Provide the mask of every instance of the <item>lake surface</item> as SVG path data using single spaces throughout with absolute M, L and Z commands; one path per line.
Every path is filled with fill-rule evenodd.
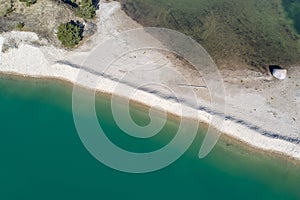
M 221 139 L 209 156 L 204 159 L 198 159 L 198 151 L 203 139 L 203 135 L 200 130 L 195 141 L 188 151 L 178 160 L 166 168 L 158 171 L 146 174 L 131 174 L 119 172 L 103 165 L 89 154 L 81 142 L 75 128 L 72 113 L 72 87 L 60 81 L 48 80 L 22 79 L 9 76 L 0 76 L 0 119 L 1 123 L 0 136 L 0 154 L 1 158 L 0 171 L 0 200 L 28 199 L 32 200 L 39 199 L 160 199 L 284 199 L 300 199 L 300 167 L 277 157 L 258 153 L 233 141 Z M 148 140 L 134 139 L 123 133 L 116 125 L 112 117 L 110 107 L 110 97 L 105 95 L 99 95 L 96 102 L 97 114 L 103 119 L 99 122 L 108 132 L 107 136 L 115 143 L 122 148 L 137 152 L 145 152 L 160 148 L 171 139 L 178 126 L 175 120 L 170 119 L 159 135 Z M 133 105 L 131 114 L 138 124 L 145 124 L 149 122 L 148 114 L 140 107 Z

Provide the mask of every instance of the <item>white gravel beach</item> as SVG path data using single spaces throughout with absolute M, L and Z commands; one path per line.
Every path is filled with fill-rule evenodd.
M 129 98 L 135 101 L 150 106 L 158 106 L 175 115 L 192 118 L 205 123 L 210 123 L 212 116 L 226 118 L 221 128 L 222 133 L 260 149 L 279 153 L 300 160 L 300 67 L 289 67 L 288 76 L 286 80 L 275 80 L 271 75 L 267 76 L 258 72 L 247 70 L 231 70 L 223 68 L 219 71 L 223 78 L 226 97 L 226 111 L 220 114 L 218 110 L 210 110 L 210 94 L 205 87 L 193 88 L 197 97 L 197 101 L 202 109 L 196 109 L 184 103 L 177 103 L 169 99 L 168 88 L 173 88 L 179 98 L 186 99 L 190 98 L 179 83 L 177 77 L 163 67 L 157 69 L 151 76 L 149 71 L 155 66 L 164 66 L 168 69 L 173 69 L 189 80 L 191 84 L 199 86 L 205 85 L 205 81 L 198 77 L 194 70 L 185 62 L 170 53 L 152 50 L 143 50 L 128 53 L 117 58 L 101 78 L 101 83 L 97 87 L 98 92 L 113 93 L 126 98 L 126 94 L 114 88 L 118 85 L 122 85 L 125 90 L 148 82 L 159 83 L 166 86 L 165 89 L 159 86 L 149 86 L 153 91 L 139 90 Z M 0 35 L 4 42 L 14 42 L 16 47 L 7 49 L 1 56 L 0 72 L 7 74 L 17 74 L 22 76 L 55 78 L 75 82 L 81 66 L 97 46 L 125 31 L 142 27 L 122 12 L 119 2 L 101 2 L 99 11 L 97 11 L 98 23 L 98 31 L 81 46 L 73 51 L 67 51 L 48 45 L 37 46 L 36 43 L 40 41 L 36 33 L 26 32 L 9 32 Z M 87 70 L 85 80 L 81 82 L 82 86 L 90 88 L 94 87 L 90 80 L 99 76 Z M 126 81 L 117 81 L 126 75 Z

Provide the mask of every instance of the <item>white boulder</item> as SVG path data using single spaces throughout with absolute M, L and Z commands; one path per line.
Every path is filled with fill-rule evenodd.
M 276 78 L 280 80 L 284 80 L 287 76 L 287 70 L 285 69 L 273 69 L 272 71 L 272 75 Z

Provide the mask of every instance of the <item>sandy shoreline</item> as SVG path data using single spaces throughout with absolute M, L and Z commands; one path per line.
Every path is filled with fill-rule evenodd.
M 265 79 L 261 77 L 253 78 L 253 74 L 246 72 L 241 72 L 223 71 L 222 70 L 227 94 L 226 98 L 227 102 L 226 118 L 221 131 L 225 134 L 238 140 L 246 143 L 256 148 L 287 155 L 300 161 L 299 126 L 300 115 L 297 108 L 300 97 L 300 92 L 298 93 L 298 86 L 297 77 L 300 73 L 296 67 L 292 68 L 293 74 L 290 78 L 291 82 L 269 82 L 269 77 Z M 86 59 L 96 44 L 99 44 L 123 31 L 141 27 L 122 12 L 119 3 L 115 2 L 109 3 L 102 3 L 100 7 L 100 14 L 98 33 L 89 40 L 87 44 L 72 52 L 68 52 L 49 46 L 35 47 L 31 43 L 39 40 L 35 33 L 17 32 L 5 33 L 0 36 L 7 40 L 14 38 L 18 43 L 18 48 L 10 49 L 6 52 L 2 54 L 0 72 L 6 74 L 12 74 L 31 77 L 44 78 L 54 78 L 68 81 L 72 83 L 76 82 L 79 69 L 65 62 L 66 60 L 75 65 L 80 65 L 82 61 Z M 190 118 L 205 123 L 209 123 L 211 119 L 211 113 L 204 110 L 196 110 L 186 105 L 172 102 L 156 94 L 153 94 L 143 90 L 139 90 L 130 98 L 134 101 L 150 107 L 158 105 L 168 112 L 175 115 Z M 109 94 L 115 93 L 115 86 L 120 85 L 125 88 L 132 89 L 129 85 L 120 83 L 108 78 L 102 77 L 101 85 L 96 86 L 97 91 Z M 167 59 L 162 54 L 155 52 L 147 52 L 146 58 L 138 53 L 133 56 L 140 57 L 141 63 L 153 62 L 153 59 L 159 57 L 162 61 Z M 87 78 L 80 85 L 91 89 L 95 89 L 90 80 L 99 77 L 86 71 Z M 209 103 L 206 98 L 206 95 L 202 92 L 198 100 L 206 107 Z M 127 58 L 119 63 L 115 63 L 114 67 L 129 64 L 131 59 Z M 290 88 L 293 87 L 296 95 L 286 92 L 285 88 Z M 282 91 L 287 93 L 283 96 L 280 92 L 274 94 L 278 89 L 278 87 L 283 87 Z M 291 102 L 284 105 L 280 99 L 281 97 Z M 117 93 L 116 95 L 126 98 L 128 97 L 121 93 Z M 292 111 L 287 110 L 287 106 L 292 106 Z M 240 85 L 240 80 L 244 80 L 244 84 Z M 115 73 L 116 69 L 112 69 L 111 74 Z M 269 97 L 264 96 L 264 92 L 271 96 Z M 191 73 L 186 69 L 184 73 Z M 142 80 L 144 77 L 138 74 Z M 285 96 L 291 96 L 288 100 Z M 268 104 L 271 98 L 273 102 Z M 266 82 L 264 86 L 259 85 Z M 184 112 L 180 113 L 183 107 Z M 296 103 L 293 107 L 292 103 Z

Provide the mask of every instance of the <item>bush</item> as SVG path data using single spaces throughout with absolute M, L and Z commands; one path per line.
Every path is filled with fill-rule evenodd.
M 36 3 L 38 1 L 36 0 L 20 0 L 20 2 L 25 2 L 26 4 L 26 6 L 31 6 L 31 5 Z
M 16 25 L 16 29 L 20 30 L 21 31 L 25 25 L 25 23 L 23 22 L 18 22 Z
M 84 19 L 91 19 L 95 17 L 96 13 L 96 9 L 94 5 L 93 4 L 92 0 L 82 0 L 79 7 L 77 9 L 76 14 L 80 17 Z
M 71 21 L 67 23 L 63 23 L 59 25 L 58 30 L 57 36 L 60 41 L 61 41 L 62 45 L 68 48 L 72 48 L 74 47 L 82 40 L 83 26 L 80 22 L 76 22 L 72 20 L 73 21 Z

